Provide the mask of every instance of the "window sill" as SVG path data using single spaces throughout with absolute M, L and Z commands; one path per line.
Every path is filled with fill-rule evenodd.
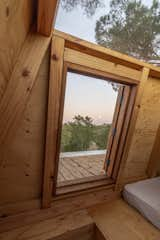
M 68 183 L 60 184 L 59 185 L 56 190 L 56 196 L 59 196 L 68 194 L 84 192 L 88 190 L 93 190 L 97 188 L 104 187 L 113 187 L 114 182 L 115 184 L 114 180 L 113 180 L 105 175 L 101 175 L 103 176 L 88 177 L 88 178 L 71 181 L 68 181 Z

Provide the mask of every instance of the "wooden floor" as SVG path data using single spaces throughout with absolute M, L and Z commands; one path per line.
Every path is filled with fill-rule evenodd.
M 160 231 L 149 222 L 135 209 L 130 206 L 125 202 L 121 199 L 119 199 L 106 204 L 106 203 L 99 205 L 93 207 L 93 208 L 89 209 L 89 213 L 93 220 L 99 228 L 99 229 L 103 234 L 104 235 L 106 240 L 159 240 L 160 238 Z
M 105 240 L 160 240 L 160 231 L 156 228 L 149 222 L 139 213 L 135 209 L 131 207 L 121 199 L 115 199 L 109 198 L 107 202 L 96 205 L 92 207 L 87 207 L 87 209 L 83 209 L 75 211 L 71 210 L 68 213 L 68 206 L 63 203 L 63 207 L 59 208 L 63 213 L 60 215 L 55 216 L 58 212 L 52 209 L 39 210 L 42 211 L 35 215 L 35 211 L 25 217 L 25 215 L 21 214 L 14 217 L 12 216 L 10 220 L 6 218 L 2 220 L 6 223 L 1 225 L 7 230 L 3 231 L 0 227 L 0 240 L 50 240 L 48 239 L 56 240 L 65 240 L 69 239 L 84 240 Z M 94 227 L 95 225 L 100 234 L 98 238 L 95 235 Z M 76 202 L 76 206 L 80 206 L 82 202 Z M 86 198 L 85 203 L 89 200 Z M 54 216 L 49 215 L 51 212 Z M 64 209 L 66 211 L 64 215 Z
M 85 178 L 91 177 L 104 175 L 104 173 L 105 173 L 103 168 L 104 164 L 105 157 L 104 153 L 99 155 L 80 156 L 72 157 L 66 157 L 60 158 L 59 164 L 58 175 L 58 183 L 80 179 Z

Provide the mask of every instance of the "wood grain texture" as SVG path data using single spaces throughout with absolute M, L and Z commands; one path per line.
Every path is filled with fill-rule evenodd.
M 111 74 L 115 75 L 120 76 L 119 80 L 119 82 L 117 77 L 117 82 L 122 83 L 126 80 L 126 83 L 131 83 L 131 79 L 132 80 L 136 82 L 139 81 L 141 76 L 141 72 L 137 70 L 132 69 L 118 64 L 116 65 L 113 63 L 100 58 L 95 57 L 85 53 L 77 51 L 71 49 L 65 48 L 64 59 L 67 62 L 90 68 L 90 69 L 97 70 Z M 120 80 L 123 78 L 124 76 L 124 80 Z M 129 75 L 127 74 L 130 73 Z
M 30 26 L 33 22 L 33 18 L 35 13 L 35 1 L 33 0 L 12 0 L 8 1 L 2 0 L 0 2 L 0 67 L 0 102 L 8 84 L 12 71 L 15 64 L 18 56 L 20 52 L 22 46 L 29 31 L 30 27 Z
M 0 116 L 4 115 L 0 123 L 0 146 L 4 145 L 9 140 L 12 138 L 17 129 L 17 126 L 22 115 L 33 87 L 36 79 L 37 74 L 43 58 L 46 52 L 50 42 L 50 38 L 47 38 L 34 33 L 30 33 L 27 38 L 24 44 L 11 76 L 11 78 L 7 86 L 7 88 L 3 97 L 0 104 Z
M 30 224 L 5 233 L 0 234 L 0 239 L 3 240 L 15 240 L 19 239 L 32 240 L 42 240 L 57 239 L 57 237 L 62 235 L 64 234 L 68 234 L 72 231 L 76 229 L 81 228 L 80 229 L 86 226 L 90 226 L 90 228 L 87 229 L 89 230 L 93 230 L 93 225 L 91 229 L 91 226 L 93 224 L 92 218 L 89 216 L 86 210 L 81 210 L 67 215 L 63 214 L 60 216 L 53 218 L 48 219 L 41 221 L 38 222 L 34 224 Z M 83 230 L 78 233 L 83 234 Z M 68 239 L 72 239 L 74 238 L 70 238 Z M 88 240 L 90 239 L 91 240 L 89 237 Z M 82 234 L 81 237 L 83 236 Z
M 2 212 L 8 212 L 7 209 L 8 209 L 10 213 L 10 205 L 15 204 L 17 205 L 13 208 L 18 210 L 23 203 L 23 201 L 28 201 L 35 200 L 40 198 L 41 194 L 44 155 L 46 115 L 47 99 L 48 94 L 49 62 L 49 53 L 48 49 L 38 72 L 36 80 L 28 100 L 21 118 L 18 124 L 16 127 L 16 131 L 13 138 L 9 140 L 9 145 L 8 143 L 3 146 L 0 151 L 0 190 L 0 204 Z M 26 207 L 27 203 L 24 204 L 24 210 Z M 33 205 L 32 209 L 37 206 Z
M 37 32 L 41 34 L 46 36 L 50 36 L 52 29 L 53 29 L 56 16 L 57 8 L 58 8 L 59 0 L 38 0 L 38 5 L 37 22 Z
M 124 90 L 123 86 L 121 86 L 118 91 L 118 94 L 115 107 L 114 114 L 112 122 L 111 128 L 109 132 L 109 135 L 107 145 L 107 150 L 105 160 L 104 169 L 107 171 L 108 170 L 107 161 L 109 159 L 111 148 L 113 144 L 114 139 L 114 135 L 113 132 L 116 127 L 116 125 L 120 109 L 120 102 L 123 95 L 123 90 Z M 109 176 L 111 176 L 109 172 L 106 174 Z
M 86 53 L 86 54 L 100 58 L 110 62 L 128 67 L 134 69 L 141 70 L 145 67 L 150 69 L 150 76 L 160 78 L 160 71 L 159 67 L 157 67 L 151 64 L 146 63 L 137 59 L 121 53 L 116 51 L 111 50 L 111 49 L 100 46 L 93 43 L 88 42 L 78 38 L 62 32 L 55 30 L 54 30 L 53 34 L 57 36 L 61 37 L 65 39 L 65 47 L 75 50 L 77 50 L 82 53 Z
M 151 93 L 154 95 L 150 87 L 151 92 L 146 93 L 146 87 L 152 83 L 148 77 L 149 73 L 149 69 L 144 68 L 142 75 L 142 79 L 138 90 L 134 108 L 127 138 L 127 145 L 124 151 L 122 159 L 122 163 L 120 169 L 117 181 L 117 188 L 121 181 L 122 182 L 128 181 L 131 179 L 134 181 L 133 179 L 146 176 L 146 166 L 147 166 L 150 154 L 153 144 L 153 138 L 151 139 L 151 135 L 146 134 L 148 131 L 147 127 L 146 122 L 149 123 L 149 117 L 154 119 L 156 118 L 155 114 L 149 116 L 149 112 L 144 110 L 145 108 L 149 109 L 148 100 L 143 106 L 143 102 L 146 101 L 146 95 L 147 93 L 147 98 L 151 98 Z M 155 128 L 154 136 L 157 129 L 156 125 L 152 120 L 152 125 L 150 125 L 151 129 Z M 154 106 L 151 107 L 154 109 Z M 139 129 L 138 131 L 137 126 Z
M 62 77 L 63 69 L 63 64 L 64 44 L 64 40 L 58 37 L 53 36 L 52 43 L 51 51 L 50 68 L 49 92 L 48 101 L 48 111 L 47 122 L 46 145 L 45 153 L 44 174 L 43 189 L 42 206 L 45 207 L 49 207 L 51 203 L 53 185 L 54 175 L 56 167 L 57 148 L 57 144 L 59 124 L 59 113 L 61 96 L 63 75 Z
M 122 90 L 122 95 L 120 92 L 120 98 L 118 102 L 117 103 L 119 106 L 119 110 L 117 114 L 118 115 L 112 130 L 113 140 L 112 145 L 110 149 L 108 149 L 107 154 L 106 161 L 108 158 L 110 162 L 108 166 L 107 167 L 107 176 L 109 176 L 111 177 L 112 175 L 114 164 L 116 160 L 118 148 L 119 144 L 121 140 L 122 131 L 123 123 L 124 122 L 127 109 L 129 100 L 130 92 L 130 87 L 128 86 L 121 86 Z M 116 112 L 115 113 L 116 115 Z
M 0 233 L 5 232 L 18 228 L 23 227 L 49 219 L 59 217 L 57 216 L 69 215 L 79 210 L 87 209 L 88 208 L 96 204 L 99 204 L 105 202 L 112 201 L 112 200 L 117 198 L 120 194 L 118 192 L 116 193 L 111 189 L 109 189 L 105 187 L 100 187 L 102 188 L 97 188 L 96 192 L 92 190 L 77 194 L 71 194 L 69 198 L 66 196 L 56 197 L 52 203 L 51 208 L 43 209 L 39 209 L 25 212 L 21 212 L 21 214 L 18 214 L 13 216 L 9 216 L 5 218 L 1 218 L 0 221 Z
M 159 97 L 160 91 L 160 87 L 159 83 L 157 79 L 148 79 L 148 80 L 144 88 L 143 98 L 142 99 L 139 112 L 131 145 L 126 165 L 123 174 L 124 182 L 126 179 L 133 178 L 131 179 L 136 178 L 135 179 L 141 176 L 143 176 L 147 174 L 147 168 L 152 150 L 154 145 L 154 143 L 159 126 L 160 113 L 159 108 L 160 110 L 160 101 Z
M 150 223 L 139 213 L 133 208 L 123 201 L 124 200 L 119 199 L 106 204 L 101 204 L 103 205 L 96 206 L 90 209 L 89 212 L 93 219 L 96 224 L 107 240 L 127 240 L 129 239 L 132 240 L 158 240 L 160 237 L 160 231 L 156 228 Z
M 131 89 L 131 91 L 129 99 L 128 106 L 124 122 L 123 121 L 123 126 L 122 131 L 121 140 L 118 147 L 116 155 L 116 160 L 115 162 L 113 171 L 112 176 L 113 179 L 116 179 L 117 177 L 120 166 L 123 153 L 125 146 L 125 144 L 127 144 L 126 140 L 129 127 L 130 123 L 132 119 L 133 118 L 131 118 L 135 101 L 137 92 L 137 86 L 132 86 Z
M 157 130 L 157 131 L 153 147 L 150 157 L 149 162 L 147 169 L 147 174 L 148 172 L 149 177 L 155 177 L 160 175 L 160 125 Z

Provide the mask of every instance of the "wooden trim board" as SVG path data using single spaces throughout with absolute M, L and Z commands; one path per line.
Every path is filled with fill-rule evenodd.
M 50 73 L 49 85 L 48 108 L 47 124 L 46 141 L 45 157 L 44 170 L 43 193 L 42 198 L 42 207 L 45 208 L 50 206 L 52 197 L 53 181 L 55 180 L 54 176 L 56 167 L 55 164 L 55 159 L 57 155 L 57 139 L 58 135 L 57 135 L 59 123 L 59 113 L 61 94 L 62 83 L 63 75 L 62 77 L 63 65 L 64 44 L 64 40 L 62 38 L 56 37 L 53 36 L 51 50 Z
M 138 117 L 138 113 L 140 108 L 141 100 L 146 82 L 147 82 L 150 70 L 150 69 L 144 67 L 142 72 L 141 79 L 140 83 L 138 87 L 137 94 L 133 110 L 127 136 L 126 139 L 126 143 L 123 154 L 122 155 L 121 165 L 119 171 L 116 182 L 116 185 L 115 190 L 118 190 L 120 187 L 121 189 L 121 184 L 123 177 L 122 175 L 124 167 L 126 163 L 128 155 L 132 140 L 133 133 L 135 129 L 137 117 Z
M 59 0 L 38 0 L 38 4 L 37 21 L 37 32 L 41 34 L 46 36 L 50 36 L 51 33 L 54 26 L 55 21 L 58 7 L 59 3 Z
M 121 65 L 134 69 L 141 71 L 142 71 L 144 67 L 150 69 L 150 71 L 149 76 L 157 78 L 160 78 L 160 68 L 137 59 L 113 50 L 86 41 L 73 36 L 62 32 L 57 30 L 53 30 L 53 35 L 61 37 L 65 40 L 65 47 L 68 48 L 79 51 L 79 52 L 88 54 L 88 55 L 97 57 L 113 63 Z
M 91 55 L 81 52 L 67 48 L 65 48 L 64 57 L 64 61 L 67 62 L 74 64 L 75 64 L 78 66 L 88 67 L 89 69 L 93 69 L 94 72 L 96 70 L 100 72 L 100 76 L 103 77 L 102 73 L 104 72 L 106 76 L 108 72 L 108 74 L 112 74 L 114 75 L 112 76 L 117 76 L 117 80 L 113 77 L 113 81 L 115 81 L 119 83 L 132 84 L 136 84 L 140 81 L 141 75 L 141 71 L 136 70 L 120 65 L 116 65 L 113 63 L 108 61 Z M 128 75 L 128 72 L 130 72 L 130 75 Z
M 113 192 L 113 190 L 105 187 L 97 189 L 96 192 L 92 190 L 80 193 L 72 194 L 68 197 L 69 196 L 63 196 L 55 198 L 52 200 L 51 207 L 46 209 L 40 209 L 24 212 L 20 214 L 3 218 L 0 219 L 0 233 L 4 232 L 9 231 L 16 228 L 24 227 L 29 224 L 31 225 L 38 222 L 46 220 L 46 219 L 55 218 L 59 216 L 63 216 L 64 214 L 69 215 L 74 212 L 79 210 L 86 209 L 96 204 L 98 204 L 116 199 L 120 195 L 119 192 Z

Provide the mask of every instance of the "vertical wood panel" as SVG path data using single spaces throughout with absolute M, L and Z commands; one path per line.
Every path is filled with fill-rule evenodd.
M 114 136 L 113 144 L 112 145 L 110 155 L 109 157 L 110 163 L 108 166 L 107 170 L 107 174 L 110 178 L 111 177 L 113 168 L 114 167 L 114 163 L 116 159 L 117 150 L 118 150 L 119 143 L 121 136 L 123 124 L 125 117 L 125 115 L 127 108 L 130 92 L 130 87 L 128 86 L 124 86 L 123 89 L 123 93 L 119 103 L 118 103 L 120 106 L 120 110 L 118 116 L 117 122 L 114 130 L 115 131 Z
M 54 24 L 56 16 L 58 6 L 59 2 L 59 0 L 38 0 L 38 8 L 37 30 L 38 32 L 46 36 L 49 36 L 51 33 L 52 29 L 54 26 Z
M 158 128 L 154 144 L 150 158 L 150 160 L 148 166 L 147 172 L 150 178 L 151 177 L 156 177 L 158 173 L 159 175 L 160 173 L 160 125 L 159 128 Z
M 107 162 L 109 159 L 111 151 L 112 146 L 114 139 L 114 133 L 113 135 L 114 130 L 116 127 L 117 122 L 120 109 L 120 102 L 123 95 L 123 92 L 124 88 L 122 85 L 119 89 L 116 103 L 113 119 L 111 128 L 109 133 L 107 147 L 107 152 L 105 160 L 104 169 L 105 167 L 106 172 L 108 171 L 108 167 Z M 106 174 L 109 175 L 109 172 Z
M 48 103 L 48 109 L 46 137 L 46 149 L 45 154 L 44 173 L 43 190 L 42 203 L 42 207 L 49 207 L 51 203 L 53 183 L 55 168 L 55 163 L 54 161 L 56 157 L 57 142 L 59 123 L 59 114 L 62 83 L 63 77 L 62 78 L 63 66 L 64 43 L 64 40 L 58 37 L 53 36 L 52 43 L 51 51 L 50 70 L 49 90 Z
M 136 94 L 137 90 L 137 86 L 132 86 L 130 92 L 128 107 L 127 108 L 125 120 L 123 121 L 123 125 L 121 138 L 116 154 L 116 160 L 113 171 L 112 176 L 113 179 L 116 179 L 118 174 L 118 172 L 120 165 L 123 152 L 125 144 L 126 144 L 126 137 L 128 132 L 128 128 L 131 120 L 131 116 L 132 114 L 135 101 Z
M 35 83 L 37 74 L 42 61 L 45 54 L 50 43 L 51 38 L 47 38 L 31 32 L 26 39 L 18 59 L 12 73 L 11 77 L 4 95 L 0 103 L 0 116 L 2 116 L 0 123 L 0 144 L 1 146 L 6 143 L 8 144 L 11 138 L 12 140 L 13 138 L 20 120 L 23 114 L 30 95 L 33 87 Z
M 133 134 L 138 116 L 139 109 L 140 107 L 141 99 L 143 95 L 144 88 L 149 76 L 150 69 L 145 67 L 144 67 L 142 71 L 141 79 L 140 83 L 138 87 L 138 90 L 134 107 L 132 117 L 129 128 L 128 134 L 126 139 L 126 143 L 124 151 L 122 158 L 122 160 L 120 168 L 117 179 L 116 186 L 116 190 L 118 190 L 121 185 L 121 184 L 123 177 L 123 172 L 125 165 L 126 162 L 128 157 L 129 149 L 131 145 Z

